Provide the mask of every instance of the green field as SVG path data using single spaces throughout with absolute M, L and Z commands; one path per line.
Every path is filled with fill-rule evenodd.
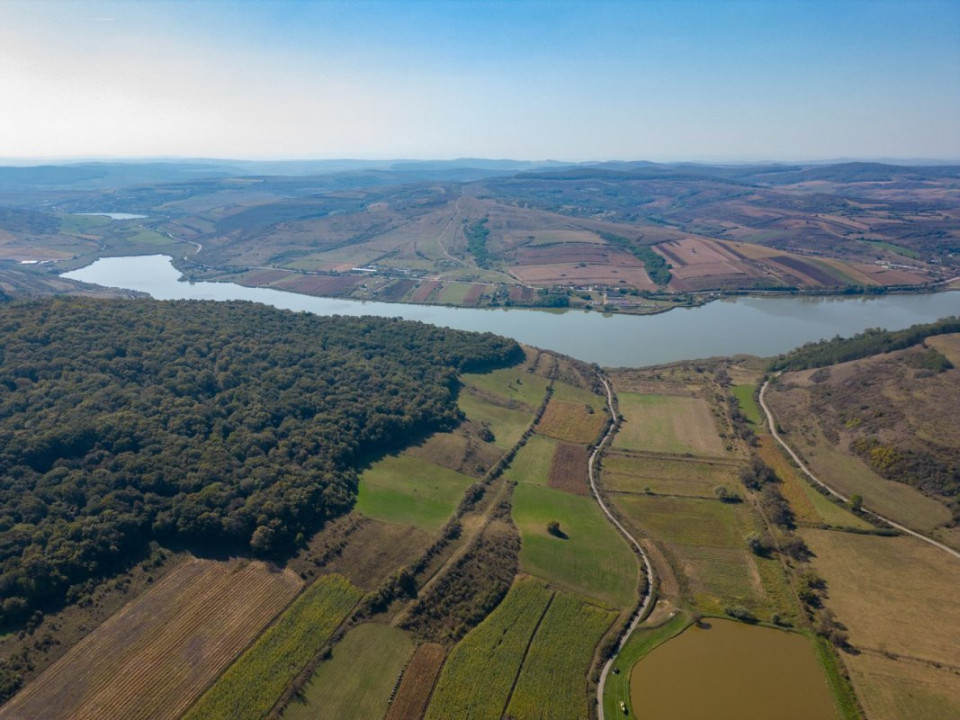
M 537 434 L 531 436 L 517 454 L 504 474 L 506 479 L 522 483 L 546 486 L 548 481 L 548 475 L 557 441 Z
M 463 302 L 471 286 L 471 283 L 461 282 L 447 282 L 442 290 L 437 302 L 443 304 L 461 305 Z
M 741 549 L 745 547 L 745 538 L 753 529 L 753 522 L 747 504 L 726 504 L 714 500 L 640 496 L 616 496 L 615 503 L 634 523 L 659 539 L 669 543 L 697 546 L 705 546 Z
M 494 444 L 505 449 L 513 447 L 529 426 L 534 416 L 534 410 L 515 410 L 492 404 L 466 391 L 461 391 L 458 396 L 458 406 L 470 420 L 488 424 L 494 433 Z
M 692 397 L 665 395 L 655 395 L 624 392 L 618 394 L 618 405 L 624 420 L 614 440 L 613 447 L 632 450 L 679 454 L 723 455 L 724 449 L 708 405 L 705 401 Z
M 520 558 L 522 569 L 557 586 L 600 601 L 616 608 L 625 608 L 634 601 L 638 574 L 637 560 L 626 543 L 602 513 L 592 497 L 579 496 L 552 488 L 520 484 L 514 490 L 514 519 L 523 537 Z M 547 532 L 547 522 L 557 520 L 567 539 L 556 538 Z
M 557 400 L 565 402 L 578 403 L 591 406 L 598 413 L 603 411 L 606 406 L 606 400 L 602 397 L 588 390 L 558 380 L 554 385 L 553 395 Z
M 427 719 L 440 720 L 457 717 L 498 720 L 502 717 L 530 640 L 553 594 L 534 579 L 520 578 L 514 584 L 501 604 L 478 626 L 469 633 L 451 652 L 443 668 L 426 715 Z
M 614 613 L 599 608 L 574 595 L 560 592 L 556 595 L 538 629 L 525 659 L 505 716 L 519 719 L 534 718 L 549 720 L 584 718 L 588 716 L 587 678 L 595 648 L 615 617 Z
M 899 245 L 887 242 L 880 241 L 864 240 L 868 244 L 875 247 L 879 247 L 901 255 L 914 260 L 919 259 L 919 253 L 909 248 Z
M 185 716 L 185 720 L 214 720 L 257 719 L 265 717 L 292 680 L 318 652 L 363 594 L 340 575 L 328 575 L 321 578 L 303 592 L 283 614 L 220 678 L 201 698 Z
M 400 629 L 377 623 L 367 623 L 354 628 L 333 648 L 332 657 L 321 664 L 299 698 L 291 703 L 282 716 L 287 720 L 336 720 L 353 718 L 357 720 L 383 716 L 388 708 L 388 702 L 398 675 L 414 651 L 414 644 L 408 635 Z
M 385 457 L 361 474 L 356 510 L 369 517 L 387 522 L 410 524 L 428 530 L 436 530 L 450 517 L 472 479 L 466 476 L 417 457 L 403 455 Z
M 547 386 L 549 382 L 546 378 L 525 372 L 522 367 L 512 367 L 485 373 L 469 373 L 461 376 L 461 381 L 466 385 L 472 386 L 496 395 L 508 401 L 512 400 L 521 402 L 533 409 L 539 408 L 544 399 Z
M 657 457 L 626 456 L 609 453 L 603 459 L 601 479 L 604 488 L 614 492 L 643 493 L 649 488 L 652 493 L 715 498 L 715 487 L 722 485 L 732 490 L 737 488 L 736 467 L 730 464 L 703 462 L 685 458 L 672 459 Z
M 754 397 L 755 385 L 737 385 L 732 388 L 732 393 L 737 400 L 741 410 L 748 421 L 758 428 L 763 425 L 763 417 L 760 409 Z
M 678 634 L 688 627 L 691 621 L 684 613 L 679 613 L 658 627 L 648 627 L 640 626 L 631 636 L 619 654 L 613 667 L 619 670 L 619 673 L 609 672 L 604 690 L 603 703 L 606 718 L 624 718 L 618 703 L 624 702 L 628 709 L 627 717 L 637 717 L 631 704 L 630 685 L 631 672 L 634 665 L 656 647 Z

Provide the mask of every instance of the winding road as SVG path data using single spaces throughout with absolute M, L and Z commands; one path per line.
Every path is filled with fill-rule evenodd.
M 844 502 L 849 502 L 849 498 L 838 491 L 817 477 L 806 465 L 781 436 L 777 429 L 776 421 L 772 412 L 766 402 L 765 395 L 771 381 L 769 378 L 762 386 L 759 393 L 759 402 L 765 414 L 771 434 L 786 451 L 799 467 L 811 480 L 825 489 L 832 495 Z M 898 530 L 917 538 L 942 550 L 959 559 L 960 559 L 960 552 L 918 532 L 904 526 L 876 512 L 863 507 L 862 511 L 885 522 Z
M 610 521 L 633 546 L 644 564 L 644 570 L 647 580 L 647 592 L 640 606 L 633 617 L 626 631 L 621 638 L 613 654 L 603 667 L 597 687 L 597 708 L 598 720 L 604 720 L 603 695 L 607 677 L 619 653 L 642 619 L 653 597 L 652 591 L 654 578 L 651 564 L 646 554 L 637 540 L 615 517 L 604 502 L 598 490 L 596 483 L 595 462 L 605 446 L 615 433 L 617 426 L 612 390 L 606 379 L 601 377 L 606 393 L 609 410 L 614 421 L 602 439 L 593 450 L 588 462 L 588 476 L 592 492 L 599 506 Z

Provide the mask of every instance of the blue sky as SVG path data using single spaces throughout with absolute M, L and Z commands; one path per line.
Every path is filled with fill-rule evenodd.
M 111 2 L 2 0 L 0 8 L 0 157 L 182 156 L 276 158 L 398 158 L 509 157 L 522 159 L 781 160 L 863 157 L 960 159 L 960 2 L 922 0 L 697 1 L 592 1 L 294 2 L 164 1 Z

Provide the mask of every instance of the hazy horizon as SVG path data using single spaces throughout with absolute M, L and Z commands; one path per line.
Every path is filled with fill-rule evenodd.
M 900 0 L 762 3 L 755 0 L 636 2 L 532 1 L 288 2 L 66 2 L 62 0 L 7 0 L 0 4 L 0 157 L 5 162 L 221 159 L 244 160 L 371 160 L 497 158 L 522 160 L 753 163 L 876 159 L 936 162 L 960 159 L 960 4 L 943 0 Z

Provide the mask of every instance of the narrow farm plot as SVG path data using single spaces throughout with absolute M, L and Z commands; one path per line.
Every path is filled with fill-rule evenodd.
M 546 485 L 549 480 L 549 473 L 554 453 L 558 443 L 553 439 L 535 434 L 530 437 L 511 462 L 504 474 L 504 478 L 521 483 L 540 485 Z
M 404 720 L 424 717 L 431 695 L 446 656 L 446 649 L 441 645 L 433 643 L 425 643 L 417 648 L 405 671 L 395 696 L 386 715 L 384 720 Z
M 493 444 L 504 449 L 510 449 L 520 439 L 534 417 L 534 410 L 529 408 L 519 409 L 514 409 L 491 403 L 476 395 L 463 390 L 458 397 L 458 406 L 470 420 L 486 425 L 493 429 L 494 437 Z
M 550 437 L 572 443 L 585 444 L 595 442 L 599 437 L 607 420 L 607 415 L 600 410 L 581 403 L 574 403 L 551 399 L 542 417 L 536 427 L 537 432 Z
M 686 453 L 711 456 L 720 456 L 724 454 L 724 447 L 708 405 L 704 400 L 691 397 L 668 395 L 657 395 L 623 392 L 618 394 L 619 409 L 624 418 L 613 444 L 614 448 L 681 454 Z
M 478 626 L 469 633 L 451 652 L 444 666 L 426 715 L 428 720 L 444 720 L 455 717 L 467 717 L 477 720 L 498 720 L 502 717 L 531 639 L 553 597 L 553 593 L 532 578 L 518 578 L 501 604 Z
M 947 554 L 912 537 L 884 537 L 808 529 L 801 533 L 814 554 L 813 569 L 827 581 L 827 606 L 848 629 L 851 643 L 860 653 L 842 655 L 849 670 L 857 693 L 872 720 L 893 720 L 897 718 L 952 718 L 960 716 L 960 605 L 956 601 L 956 590 L 960 585 L 960 563 Z
M 557 592 L 533 639 L 524 661 L 505 715 L 520 720 L 534 719 L 551 720 L 574 719 L 588 717 L 587 677 L 596 645 L 617 615 L 587 602 L 573 594 Z
M 414 651 L 414 645 L 408 634 L 397 628 L 378 623 L 366 623 L 351 629 L 333 649 L 331 657 L 320 664 L 300 697 L 288 706 L 282 717 L 286 720 L 362 720 L 384 716 L 388 709 L 391 695 L 399 674 Z
M 549 487 L 580 495 L 590 495 L 590 489 L 588 477 L 588 452 L 584 446 L 565 443 L 558 443 L 550 465 L 548 480 Z
M 633 493 L 647 493 L 711 498 L 715 497 L 715 487 L 722 486 L 732 490 L 738 486 L 736 477 L 737 465 L 731 462 L 703 460 L 681 457 L 669 457 L 612 451 L 604 456 L 601 476 L 604 487 L 610 492 Z
M 732 393 L 737 400 L 740 407 L 741 411 L 750 423 L 756 427 L 763 426 L 763 419 L 761 411 L 754 395 L 756 388 L 754 385 L 737 385 L 732 388 Z
M 363 594 L 340 575 L 329 575 L 321 578 L 303 592 L 274 625 L 267 629 L 247 651 L 236 661 L 184 716 L 185 720 L 231 720 L 238 718 L 257 720 L 266 716 L 293 679 L 319 651 Z
M 514 489 L 513 516 L 522 537 L 520 559 L 522 570 L 546 580 L 556 587 L 572 591 L 618 609 L 629 606 L 634 600 L 638 576 L 637 561 L 624 540 L 608 521 L 592 498 L 580 496 L 552 488 L 533 485 L 519 485 Z M 546 528 L 551 521 L 558 521 L 563 537 L 552 535 Z
M 178 718 L 263 627 L 292 600 L 302 583 L 294 573 L 273 571 L 261 562 L 236 561 L 222 562 L 193 559 L 170 572 L 156 586 L 133 601 L 82 640 L 0 710 L 3 720 L 49 720 L 53 716 L 82 720 L 125 720 Z
M 428 530 L 436 530 L 446 521 L 456 507 L 466 487 L 472 482 L 471 478 L 417 457 L 402 455 L 383 458 L 361 474 L 356 507 L 357 511 L 371 518 L 388 522 L 413 525 Z

